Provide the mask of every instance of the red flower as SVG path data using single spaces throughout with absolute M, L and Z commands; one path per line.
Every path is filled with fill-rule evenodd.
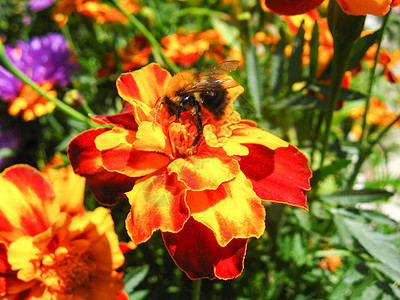
M 391 7 L 400 6 L 400 0 L 337 0 L 338 3 L 343 11 L 350 15 L 361 15 L 372 14 L 378 16 L 386 15 Z M 261 0 L 261 6 L 266 10 L 270 10 L 276 13 L 286 15 L 293 15 L 306 13 L 320 6 L 325 0 Z
M 247 242 L 250 237 L 258 238 L 263 234 L 265 225 L 265 210 L 262 204 L 263 199 L 308 209 L 306 202 L 306 190 L 310 189 L 309 180 L 311 174 L 307 159 L 298 149 L 277 137 L 257 127 L 254 122 L 241 120 L 239 114 L 229 106 L 223 118 L 217 122 L 211 113 L 203 108 L 202 113 L 204 132 L 198 145 L 192 150 L 191 146 L 198 133 L 194 118 L 190 112 L 183 112 L 179 120 L 169 114 L 166 106 L 161 106 L 155 119 L 159 100 L 163 98 L 169 87 L 171 75 L 156 64 L 151 64 L 137 71 L 122 74 L 117 82 L 118 91 L 124 102 L 124 109 L 118 115 L 92 116 L 93 120 L 113 127 L 109 128 L 92 129 L 82 133 L 72 140 L 69 146 L 68 153 L 75 172 L 87 178 L 88 184 L 99 202 L 106 204 L 115 204 L 119 199 L 127 198 L 132 206 L 126 221 L 126 229 L 135 245 L 146 242 L 156 230 L 160 230 L 169 253 L 180 268 L 191 278 L 214 278 L 229 279 L 239 276 L 242 271 Z M 227 90 L 231 105 L 243 90 L 240 85 Z

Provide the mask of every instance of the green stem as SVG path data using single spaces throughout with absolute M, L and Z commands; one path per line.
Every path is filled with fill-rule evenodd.
M 201 298 L 201 286 L 202 282 L 201 279 L 197 279 L 199 280 L 194 280 L 193 283 L 192 296 L 192 300 L 200 300 Z
M 126 17 L 132 25 L 144 35 L 149 42 L 151 46 L 154 57 L 157 62 L 162 64 L 164 60 L 168 66 L 174 73 L 178 73 L 180 71 L 176 64 L 169 59 L 162 51 L 162 48 L 160 44 L 153 34 L 152 34 L 140 20 L 133 15 L 126 12 L 120 5 L 118 0 L 111 0 L 114 6 L 120 10 Z
M 21 71 L 10 61 L 5 52 L 4 46 L 0 40 L 0 65 L 1 65 L 15 76 L 24 83 L 29 86 L 35 91 L 43 97 L 49 101 L 55 103 L 56 107 L 63 112 L 73 118 L 77 120 L 88 124 L 93 126 L 93 121 L 88 117 L 82 114 L 66 104 L 62 101 L 56 98 L 49 97 L 47 93 L 42 90 L 39 85 L 38 85 L 27 76 Z
M 325 114 L 325 130 L 323 135 L 322 144 L 321 156 L 320 161 L 320 167 L 322 167 L 324 162 L 325 157 L 328 147 L 329 143 L 329 139 L 331 132 L 332 122 L 335 106 L 336 103 L 339 97 L 342 82 L 348 61 L 349 61 L 352 44 L 345 47 L 337 45 L 334 46 L 334 53 L 332 61 L 332 66 L 331 81 L 328 100 L 328 105 L 327 110 Z
M 372 152 L 373 147 L 380 141 L 383 137 L 391 128 L 394 124 L 400 120 L 400 114 L 376 137 L 376 139 L 371 142 L 368 147 L 364 149 L 360 149 L 360 153 L 352 174 L 351 175 L 347 185 L 347 189 L 352 189 L 358 174 L 361 169 L 362 166 L 365 161 Z
M 383 23 L 381 29 L 381 30 L 378 41 L 377 40 L 378 46 L 376 52 L 374 63 L 374 64 L 371 70 L 369 78 L 369 84 L 368 89 L 365 100 L 365 111 L 363 116 L 362 129 L 361 135 L 359 143 L 359 152 L 361 153 L 363 145 L 363 141 L 364 141 L 367 116 L 369 110 L 370 100 L 372 93 L 372 89 L 374 84 L 376 68 L 379 60 L 379 55 L 384 31 L 386 27 L 387 23 L 390 14 L 390 10 L 384 17 Z

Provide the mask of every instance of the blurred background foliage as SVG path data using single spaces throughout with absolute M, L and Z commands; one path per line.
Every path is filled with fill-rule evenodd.
M 263 11 L 258 0 L 231 1 L 199 0 L 177 1 L 148 0 L 139 2 L 141 6 L 135 17 L 165 49 L 164 39 L 178 33 L 184 35 L 195 31 L 200 35 L 185 44 L 178 44 L 178 48 L 199 47 L 198 40 L 209 45 L 187 62 L 174 61 L 179 70 L 187 69 L 200 70 L 227 59 L 240 59 L 243 65 L 231 75 L 246 89 L 234 105 L 243 117 L 257 121 L 259 126 L 298 146 L 309 158 L 314 174 L 309 200 L 310 211 L 274 204 L 267 205 L 266 233 L 258 240 L 251 239 L 248 246 L 244 272 L 239 278 L 229 281 L 203 280 L 201 294 L 203 299 L 400 299 L 400 274 L 399 189 L 400 185 L 399 130 L 395 128 L 381 137 L 382 133 L 399 113 L 400 85 L 387 79 L 386 72 L 390 71 L 400 77 L 400 65 L 395 63 L 394 53 L 400 49 L 400 10 L 394 10 L 388 17 L 381 44 L 394 65 L 387 65 L 378 60 L 370 97 L 378 99 L 375 106 L 370 101 L 371 122 L 367 118 L 364 144 L 360 146 L 360 132 L 374 59 L 374 48 L 379 40 L 383 18 L 368 16 L 363 37 L 357 41 L 349 63 L 349 81 L 342 90 L 334 115 L 326 162 L 320 166 L 321 137 L 330 79 L 330 52 L 333 46 L 322 42 L 321 36 L 329 34 L 323 24 L 305 15 L 292 19 Z M 152 61 L 162 62 L 148 50 L 149 45 L 136 23 L 99 22 L 93 17 L 74 11 L 64 26 L 58 26 L 53 17 L 54 5 L 40 12 L 30 11 L 28 1 L 4 0 L 0 2 L 0 37 L 9 45 L 51 32 L 61 32 L 67 40 L 80 66 L 69 85 L 58 89 L 58 98 L 68 102 L 76 91 L 85 104 L 77 108 L 86 113 L 88 107 L 96 114 L 114 114 L 120 111 L 122 104 L 115 87 L 115 81 L 122 72 L 127 71 L 125 64 L 141 55 L 141 60 L 129 70 L 138 68 Z M 149 242 L 126 254 L 125 291 L 134 299 L 186 299 L 192 296 L 192 282 L 176 266 L 166 251 L 160 234 L 156 233 Z M 22 142 L 14 152 L 14 163 L 26 163 L 41 169 L 57 152 L 67 163 L 66 150 L 70 139 L 86 129 L 87 125 L 56 111 L 29 122 L 7 116 L 7 104 L 1 103 L 2 118 L 8 127 L 18 128 Z M 122 241 L 128 241 L 124 222 L 130 204 L 121 202 L 112 209 L 117 233 Z M 88 190 L 85 207 L 90 210 L 98 205 Z M 124 57 L 120 51 L 128 48 L 133 38 L 143 36 Z M 359 170 L 354 172 L 362 149 L 367 154 Z M 218 30 L 218 38 L 200 34 L 211 29 Z M 320 18 L 326 17 L 327 9 L 324 5 L 319 8 Z M 112 7 L 114 2 L 103 2 Z M 329 56 L 324 62 L 320 56 Z

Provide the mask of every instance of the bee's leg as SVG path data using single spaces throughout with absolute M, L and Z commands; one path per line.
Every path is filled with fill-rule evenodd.
M 197 115 L 197 119 L 196 123 L 198 134 L 193 142 L 192 147 L 192 148 L 196 146 L 200 140 L 201 136 L 203 133 L 202 117 L 201 114 L 201 107 L 199 103 L 197 103 L 197 107 L 195 111 L 196 117 Z
M 170 123 L 172 123 L 177 121 L 181 115 L 183 111 L 183 106 L 179 106 L 176 113 L 176 117 L 175 120 Z

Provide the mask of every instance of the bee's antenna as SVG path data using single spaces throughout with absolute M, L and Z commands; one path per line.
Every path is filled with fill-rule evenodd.
M 158 112 L 162 104 L 164 104 L 164 102 L 161 102 L 158 107 L 155 114 L 154 121 L 155 123 L 156 121 L 156 117 L 157 119 Z

